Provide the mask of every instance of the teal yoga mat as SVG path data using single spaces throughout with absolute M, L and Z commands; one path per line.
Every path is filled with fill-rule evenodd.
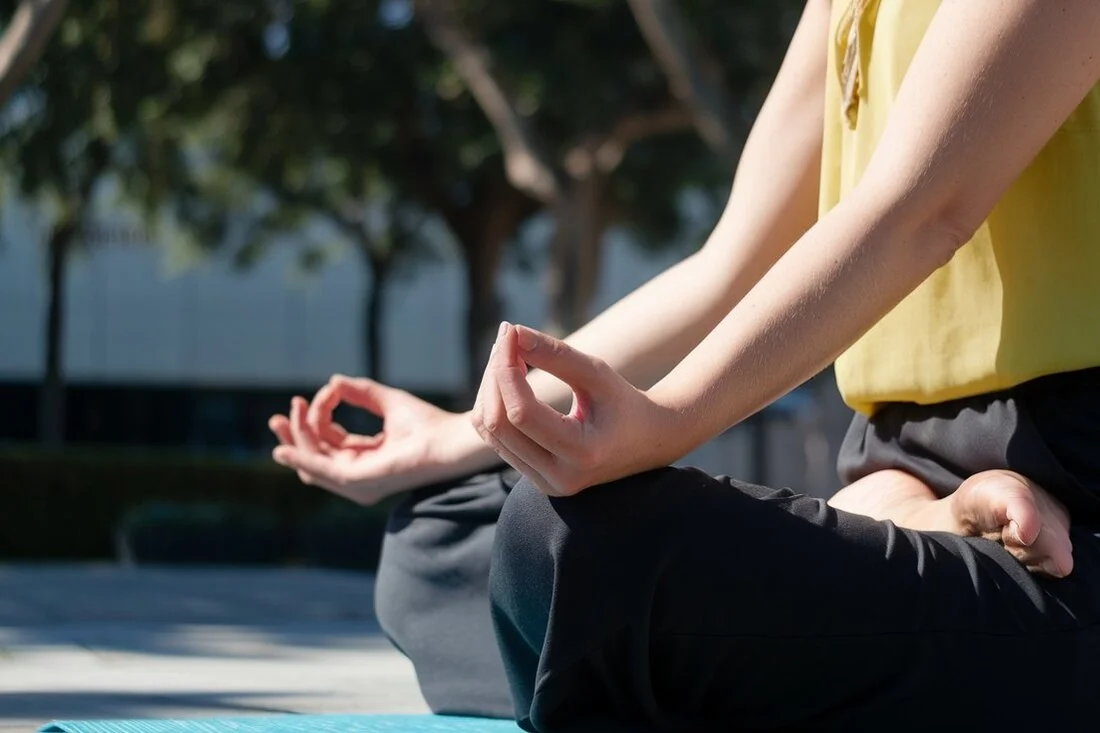
M 420 715 L 279 715 L 235 718 L 208 718 L 181 720 L 131 720 L 55 721 L 39 729 L 40 733 L 318 733 L 518 733 L 520 729 L 511 721 L 444 716 Z

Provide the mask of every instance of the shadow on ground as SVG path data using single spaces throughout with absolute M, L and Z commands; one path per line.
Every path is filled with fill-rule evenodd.
M 59 719 L 62 711 L 65 719 L 105 719 L 161 717 L 167 715 L 184 715 L 189 710 L 213 711 L 217 713 L 236 714 L 251 713 L 274 714 L 295 712 L 277 704 L 264 704 L 264 700 L 277 697 L 284 701 L 293 693 L 279 692 L 249 693 L 189 692 L 136 693 L 120 691 L 63 691 L 0 693 L 0 720 L 9 719 L 38 720 L 44 722 Z
M 92 653 L 115 653 L 227 659 L 278 659 L 292 657 L 318 650 L 345 651 L 378 651 L 393 649 L 374 623 L 302 623 L 291 624 L 207 625 L 93 623 L 89 624 L 70 623 L 42 626 L 0 627 L 0 656 L 13 653 L 45 652 L 52 648 L 81 648 Z

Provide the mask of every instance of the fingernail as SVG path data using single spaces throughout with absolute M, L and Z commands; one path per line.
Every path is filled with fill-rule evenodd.
M 287 452 L 284 447 L 281 446 L 274 449 L 272 453 L 273 460 L 281 465 L 286 465 L 286 456 Z
M 502 337 L 505 333 L 510 324 L 506 321 L 502 321 L 499 327 L 498 332 L 498 338 Z
M 1015 542 L 1021 545 L 1024 545 L 1020 528 L 1018 524 L 1015 520 L 1011 520 L 1009 527 L 1010 535 Z
M 526 351 L 532 351 L 537 347 L 538 340 L 533 332 L 527 329 L 517 329 L 517 341 L 520 348 Z

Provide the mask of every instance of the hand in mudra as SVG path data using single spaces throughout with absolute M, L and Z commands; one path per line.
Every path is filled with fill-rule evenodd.
M 289 415 L 274 415 L 268 425 L 281 442 L 272 453 L 276 462 L 296 471 L 304 483 L 321 487 L 361 504 L 369 505 L 393 494 L 444 479 L 461 472 L 479 446 L 477 437 L 470 427 L 466 416 L 441 409 L 405 391 L 389 387 L 373 380 L 336 375 L 318 391 L 311 403 L 300 397 L 293 398 Z M 368 411 L 384 420 L 381 432 L 370 436 L 349 433 L 333 419 L 333 411 L 342 402 Z
M 547 496 L 572 496 L 592 486 L 667 464 L 677 457 L 669 446 L 674 413 L 631 384 L 603 360 L 582 352 L 559 339 L 526 327 L 502 323 L 486 368 L 470 420 L 485 443 Z M 527 380 L 528 367 L 544 370 L 569 386 L 574 396 L 571 410 L 565 415 L 538 397 Z

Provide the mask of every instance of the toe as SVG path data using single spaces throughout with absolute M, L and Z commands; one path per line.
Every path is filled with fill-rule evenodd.
M 1029 496 L 1017 496 L 1007 500 L 1005 506 L 1005 515 L 1000 525 L 1007 528 L 1005 540 L 1024 547 L 1029 547 L 1035 543 L 1039 536 L 1043 526 L 1042 514 L 1035 503 Z
M 1072 545 L 1067 536 L 1058 541 L 1057 546 L 1052 550 L 1050 560 L 1048 564 L 1050 567 L 1049 573 L 1055 577 L 1066 577 L 1071 573 L 1074 565 L 1072 551 Z
M 1047 525 L 1031 547 L 1010 547 L 1010 551 L 1023 564 L 1030 569 L 1055 578 L 1067 577 L 1073 569 L 1072 545 L 1066 532 L 1060 527 Z

